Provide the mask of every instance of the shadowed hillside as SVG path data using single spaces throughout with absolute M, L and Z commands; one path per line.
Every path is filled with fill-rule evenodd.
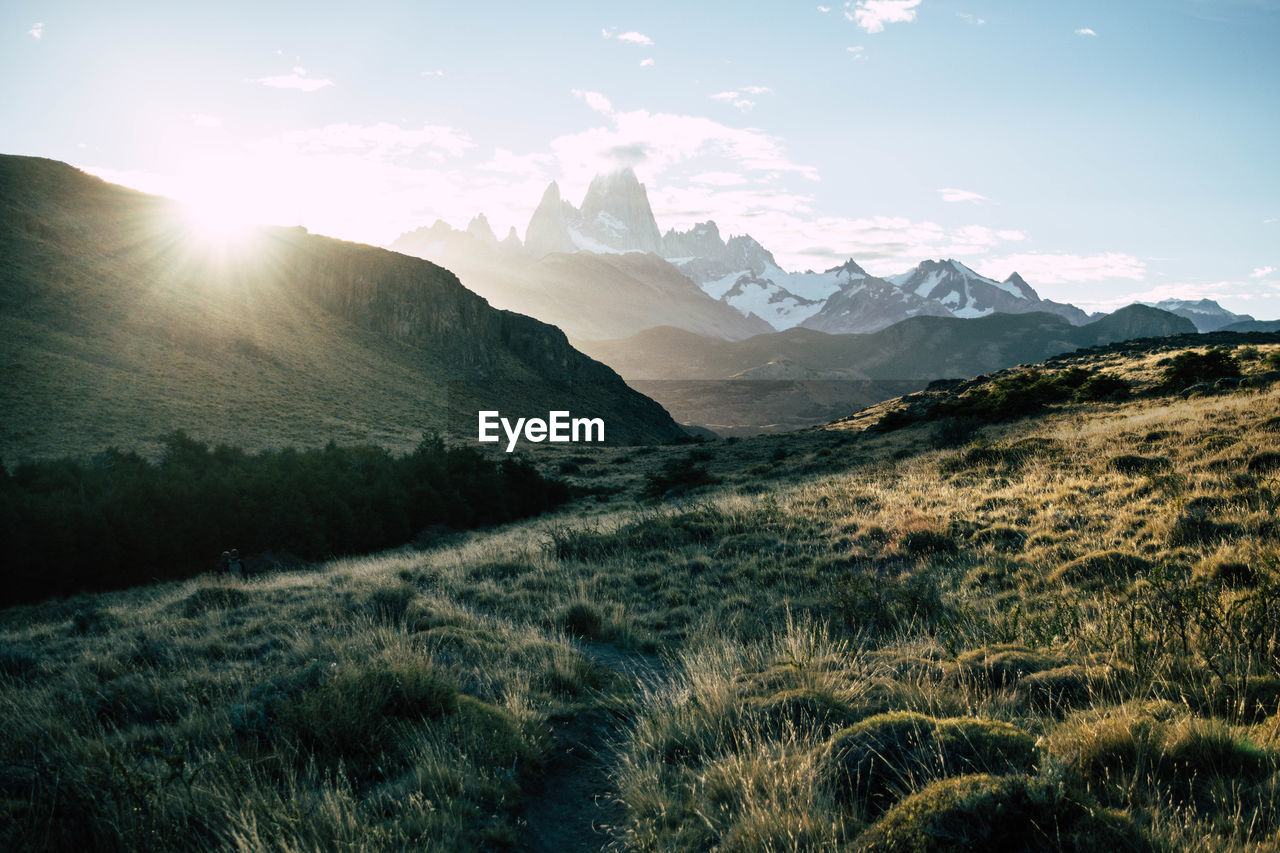
M 998 314 L 974 319 L 916 316 L 870 334 L 833 334 L 802 328 L 735 341 L 710 338 L 672 327 L 650 329 L 619 341 L 574 341 L 579 348 L 615 368 L 633 387 L 663 404 L 681 423 L 704 426 L 722 435 L 744 435 L 793 429 L 829 421 L 847 412 L 921 388 L 933 380 L 977 375 L 1087 347 L 1132 339 L 1194 333 L 1191 321 L 1148 306 L 1133 305 L 1079 327 L 1051 313 Z
M 182 428 L 201 440 L 256 448 L 368 441 L 399 450 L 412 449 L 426 429 L 473 422 L 478 408 L 503 408 L 524 415 L 559 407 L 606 419 L 611 442 L 663 441 L 679 437 L 680 430 L 660 407 L 625 387 L 612 370 L 575 352 L 559 330 L 521 315 L 494 310 L 447 271 L 427 262 L 375 248 L 311 235 L 300 229 L 257 228 L 218 237 L 194 229 L 177 204 L 104 183 L 53 160 L 0 156 L 0 357 L 6 380 L 0 390 L 0 453 L 5 459 L 95 452 L 109 445 L 154 452 L 157 436 Z

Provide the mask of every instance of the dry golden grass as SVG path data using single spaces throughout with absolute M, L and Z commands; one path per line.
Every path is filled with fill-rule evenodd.
M 1280 527 L 1276 522 L 1280 486 L 1265 454 L 1280 452 L 1280 389 L 1274 386 L 1184 397 L 1140 396 L 1123 403 L 1062 403 L 1033 418 L 983 426 L 974 445 L 937 449 L 927 423 L 885 434 L 859 432 L 876 413 L 828 429 L 693 447 L 719 484 L 658 504 L 638 498 L 647 481 L 690 447 L 545 453 L 535 460 L 550 471 L 574 457 L 573 483 L 598 490 L 557 515 L 409 549 L 231 584 L 205 579 L 11 610 L 0 616 L 0 718 L 10 736 L 0 754 L 0 800 L 10 847 L 44 849 L 70 844 L 167 849 L 499 848 L 523 842 L 526 794 L 540 789 L 553 730 L 606 715 L 611 748 L 598 755 L 612 781 L 600 789 L 615 847 L 639 850 L 897 849 L 928 814 L 961 825 L 984 818 L 995 790 L 1017 799 L 1027 830 L 1047 814 L 1076 845 L 1233 851 L 1273 849 L 1280 831 Z M 834 789 L 824 768 L 842 732 L 895 712 L 969 738 L 975 754 L 1012 731 L 1034 745 L 1033 762 L 1007 767 L 957 760 L 952 735 L 915 746 L 911 766 L 896 766 L 883 803 Z M 1162 354 L 1104 361 L 1141 389 L 1157 382 Z M 649 660 L 640 676 L 624 660 Z

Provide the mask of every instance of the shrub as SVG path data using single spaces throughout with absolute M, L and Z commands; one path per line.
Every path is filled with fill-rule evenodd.
M 1100 584 L 1113 587 L 1125 586 L 1140 574 L 1149 571 L 1154 564 L 1143 557 L 1114 550 L 1096 551 L 1065 563 L 1052 573 L 1051 579 L 1061 582 L 1087 585 Z
M 763 728 L 767 731 L 783 734 L 789 726 L 799 730 L 819 730 L 825 732 L 846 726 L 856 721 L 860 715 L 843 699 L 828 689 L 810 688 L 797 688 L 778 692 L 768 696 L 750 698 L 747 703 L 749 712 L 760 721 Z
M 1235 736 L 1223 722 L 1187 717 L 1169 722 L 1146 714 L 1121 712 L 1090 721 L 1086 719 L 1064 725 L 1048 739 L 1049 750 L 1062 758 L 1068 772 L 1092 790 L 1114 797 L 1129 797 L 1129 786 L 1135 782 L 1158 797 L 1173 796 L 1178 802 L 1205 805 L 1204 799 L 1223 783 L 1258 784 L 1277 769 L 1274 758 L 1248 742 Z
M 1036 762 L 1035 739 L 1006 722 L 960 718 L 938 720 L 912 712 L 892 712 L 868 718 L 833 735 L 819 758 L 819 776 L 838 803 L 860 805 L 869 812 L 878 813 L 905 795 L 937 778 L 978 772 L 1009 773 L 1028 772 Z
M 899 547 L 904 553 L 915 556 L 923 556 L 941 554 L 954 554 L 960 549 L 955 537 L 944 531 L 926 530 L 919 530 L 906 533 L 899 542 Z
M 1057 713 L 1076 708 L 1086 707 L 1095 702 L 1099 691 L 1114 687 L 1120 673 L 1111 666 L 1086 666 L 1078 664 L 1070 664 L 1028 674 L 1018 681 L 1018 695 L 1033 708 L 1053 713 Z
M 656 499 L 675 494 L 682 494 L 698 487 L 721 483 L 720 479 L 710 474 L 705 466 L 696 464 L 694 455 L 668 461 L 659 471 L 649 476 L 641 492 L 643 497 Z
M 1247 463 L 1247 471 L 1254 474 L 1275 472 L 1280 469 L 1280 452 L 1263 452 L 1255 455 L 1250 458 Z
M 1172 390 L 1184 389 L 1194 384 L 1213 381 L 1218 379 L 1239 377 L 1241 375 L 1238 361 L 1226 349 L 1216 348 L 1203 353 L 1190 350 L 1178 353 L 1163 370 L 1161 384 L 1165 389 Z
M 1120 473 L 1128 475 L 1146 475 L 1153 474 L 1169 469 L 1172 464 L 1170 460 L 1164 457 L 1149 457 L 1133 454 L 1126 454 L 1114 457 L 1108 463 L 1109 468 Z
M 853 572 L 839 580 L 829 602 L 835 616 L 849 628 L 856 631 L 884 631 L 892 628 L 936 624 L 947 619 L 950 609 L 944 601 L 937 578 L 926 572 L 882 578 L 873 578 L 862 572 Z
M 585 601 L 579 601 L 566 606 L 559 614 L 556 621 L 559 626 L 571 635 L 587 638 L 600 639 L 604 634 L 605 622 L 604 617 L 600 610 L 595 604 Z
M 1079 386 L 1074 394 L 1074 398 L 1079 401 L 1125 400 L 1130 396 L 1130 385 L 1126 380 L 1111 374 L 1099 373 L 1090 377 Z
M 982 682 L 996 687 L 1009 686 L 1018 682 L 1023 676 L 1059 666 L 1063 662 L 1056 657 L 1016 645 L 1003 645 L 972 650 L 961 655 L 957 661 L 959 674 L 969 680 Z
M 938 781 L 898 804 L 858 838 L 855 849 L 867 853 L 937 853 L 944 851 L 986 851 L 1086 853 L 1105 850 L 1111 853 L 1136 853 L 1154 850 L 1151 843 L 1127 816 L 1098 808 L 1087 796 L 1075 793 L 1049 781 L 1033 780 L 1023 776 L 972 775 Z
M 1168 536 L 1169 543 L 1174 546 L 1210 544 L 1237 534 L 1240 526 L 1232 523 L 1219 523 L 1210 518 L 1202 511 L 1184 511 L 1171 525 Z
M 1248 588 L 1256 586 L 1261 578 L 1259 572 L 1252 566 L 1244 562 L 1225 560 L 1221 560 L 1207 564 L 1197 573 L 1208 582 L 1219 584 L 1229 588 Z
M 294 740 L 307 755 L 314 756 L 322 766 L 335 767 L 340 760 L 355 776 L 366 777 L 404 757 L 397 755 L 397 733 L 400 725 L 440 719 L 458 711 L 457 685 L 426 660 L 389 662 L 376 661 L 361 665 L 304 670 L 293 684 L 269 701 L 265 709 L 269 718 Z

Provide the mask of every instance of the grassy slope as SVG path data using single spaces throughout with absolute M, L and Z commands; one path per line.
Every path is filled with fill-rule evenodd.
M 540 791 L 570 723 L 605 720 L 622 742 L 600 755 L 622 810 L 608 813 L 613 842 L 637 850 L 923 849 L 999 827 L 1007 837 L 975 841 L 977 848 L 1269 850 L 1280 830 L 1280 616 L 1278 612 L 1280 387 L 1141 397 L 1125 403 L 1058 404 L 1039 417 L 984 427 L 978 445 L 938 450 L 931 424 L 880 434 L 864 432 L 890 404 L 826 429 L 690 448 L 549 452 L 536 459 L 598 493 L 570 511 L 424 552 L 406 551 L 261 578 L 233 589 L 212 578 L 5 612 L 0 623 L 0 719 L 9 735 L 0 757 L 0 798 L 8 846 L 57 847 L 80 839 L 103 847 L 329 849 L 354 840 L 378 850 L 425 842 L 463 850 L 528 843 L 524 792 Z M 1141 388 L 1152 386 L 1168 353 L 1096 356 Z M 634 499 L 663 469 L 677 481 L 722 480 L 659 506 Z M 608 650 L 629 648 L 665 661 L 638 684 Z M 565 802 L 565 821 L 592 807 Z

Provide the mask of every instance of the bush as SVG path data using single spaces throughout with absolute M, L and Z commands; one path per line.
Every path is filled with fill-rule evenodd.
M 1190 717 L 1169 721 L 1143 713 L 1120 712 L 1094 720 L 1085 719 L 1064 725 L 1049 738 L 1048 748 L 1063 759 L 1067 772 L 1090 789 L 1120 802 L 1131 796 L 1131 786 L 1135 783 L 1158 800 L 1170 796 L 1180 803 L 1208 806 L 1206 799 L 1224 784 L 1260 784 L 1277 769 L 1275 758 L 1244 740 L 1236 737 L 1224 723 Z
M 571 635 L 587 638 L 600 639 L 604 633 L 605 622 L 604 617 L 597 606 L 592 603 L 584 601 L 578 601 L 567 606 L 559 614 L 556 621 L 558 625 Z
M 911 531 L 902 536 L 898 546 L 904 553 L 914 556 L 924 556 L 942 554 L 954 554 L 959 550 L 959 546 L 954 536 L 942 531 L 928 530 Z
M 1051 579 L 1060 582 L 1087 585 L 1101 584 L 1112 587 L 1121 587 L 1126 585 L 1139 575 L 1150 570 L 1154 564 L 1143 557 L 1114 550 L 1096 551 L 1065 563 L 1052 573 Z
M 1090 377 L 1078 387 L 1073 398 L 1079 401 L 1115 401 L 1127 399 L 1130 395 L 1130 384 L 1125 380 L 1112 374 L 1100 373 Z
M 709 473 L 705 465 L 698 465 L 692 452 L 688 457 L 670 460 L 657 472 L 649 476 L 641 492 L 642 497 L 657 499 L 671 495 L 678 495 L 702 486 L 718 484 L 722 481 Z
M 749 698 L 748 705 L 750 712 L 759 720 L 766 731 L 784 734 L 789 726 L 802 731 L 816 729 L 825 732 L 846 726 L 856 721 L 860 715 L 849 704 L 829 690 L 814 688 L 799 688 L 788 690 L 783 690 L 768 696 Z
M 1021 646 L 1013 645 L 1001 645 L 973 650 L 962 654 L 957 661 L 959 674 L 969 680 L 985 683 L 995 687 L 1015 685 L 1023 676 L 1060 666 L 1062 662 L 1059 658 Z
M 1238 361 L 1225 349 L 1217 348 L 1203 353 L 1189 350 L 1177 354 L 1163 370 L 1161 385 L 1165 390 L 1180 390 L 1195 384 L 1227 378 L 1238 378 L 1241 374 Z
M 1088 706 L 1096 701 L 1098 692 L 1114 686 L 1119 674 L 1112 666 L 1086 666 L 1078 664 L 1070 664 L 1028 674 L 1018 681 L 1018 695 L 1032 708 L 1054 713 Z
M 868 718 L 832 736 L 820 757 L 819 776 L 839 804 L 858 805 L 871 813 L 879 813 L 902 797 L 937 778 L 978 772 L 1007 773 L 1028 772 L 1036 762 L 1034 738 L 1006 722 L 959 718 L 938 720 L 912 712 L 892 712 Z
M 1247 467 L 1247 471 L 1254 474 L 1265 473 L 1270 473 L 1280 470 L 1280 453 L 1276 452 L 1263 452 L 1253 456 L 1248 460 Z
M 1169 469 L 1172 464 L 1170 460 L 1164 457 L 1146 457 L 1134 454 L 1127 454 L 1114 457 L 1108 462 L 1108 467 L 1117 472 L 1128 475 L 1151 475 Z
M 941 853 L 945 851 L 986 851 L 1086 853 L 1103 850 L 1112 853 L 1136 853 L 1154 850 L 1151 843 L 1127 816 L 1098 808 L 1087 796 L 1072 792 L 1049 781 L 1034 780 L 1021 776 L 972 775 L 938 781 L 895 806 L 857 839 L 856 849 L 865 853 Z
M 456 684 L 427 661 L 405 661 L 390 663 L 378 661 L 358 666 L 307 668 L 293 684 L 269 699 L 264 708 L 269 719 L 321 765 L 332 768 L 342 761 L 350 772 L 359 777 L 367 777 L 382 769 L 384 762 L 397 763 L 397 733 L 400 725 L 440 719 L 457 711 L 459 698 Z

